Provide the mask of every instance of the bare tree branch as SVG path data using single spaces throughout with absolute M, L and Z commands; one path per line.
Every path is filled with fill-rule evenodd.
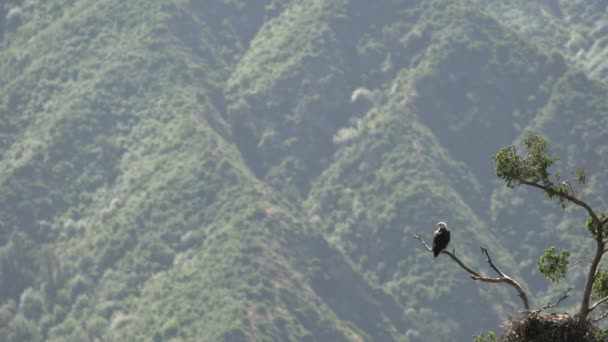
M 604 313 L 599 316 L 594 318 L 593 321 L 596 322 L 601 320 L 608 316 L 608 311 L 607 309 Z
M 568 288 L 564 293 L 556 302 L 552 304 L 548 303 L 548 304 L 542 307 L 542 309 L 548 309 L 556 307 L 562 301 L 569 297 L 569 293 L 572 288 Z
M 504 273 L 495 265 L 490 257 L 488 252 L 486 248 L 482 247 L 481 248 L 482 253 L 486 255 L 486 260 L 489 264 L 492 269 L 501 277 L 505 277 Z
M 451 252 L 444 250 L 443 249 L 442 253 L 446 254 L 452 258 L 455 262 L 459 264 L 459 266 L 472 275 L 478 277 L 482 277 L 479 273 L 473 270 L 464 264 L 460 259 L 456 257 L 455 252 Z M 413 237 L 417 239 L 429 252 L 432 252 L 432 248 L 424 241 L 420 234 L 414 234 Z
M 523 303 L 526 310 L 530 310 L 529 302 L 527 296 L 520 283 L 515 280 L 507 275 L 498 268 L 493 262 L 486 248 L 481 247 L 481 251 L 486 255 L 486 260 L 494 271 L 499 274 L 499 279 L 501 279 L 501 282 L 504 282 L 514 287 L 518 293 L 518 295 L 522 300 Z
M 593 311 L 596 307 L 605 302 L 608 301 L 608 296 L 601 299 L 589 307 L 589 312 Z
M 522 301 L 526 310 L 530 310 L 529 302 L 526 294 L 521 285 L 516 281 L 502 272 L 493 262 L 486 248 L 482 248 L 482 250 L 486 256 L 487 260 L 486 260 L 494 271 L 498 273 L 499 277 L 489 277 L 485 276 L 480 273 L 475 271 L 463 263 L 455 254 L 455 252 L 450 252 L 444 249 L 442 253 L 447 255 L 463 269 L 471 275 L 471 279 L 491 283 L 506 283 L 512 286 L 517 290 L 518 294 Z M 420 234 L 413 234 L 413 237 L 417 239 L 429 252 L 432 252 L 432 248 L 424 241 Z
M 416 238 L 429 252 L 432 252 L 432 248 L 424 241 L 420 234 L 412 234 L 414 238 Z
M 590 259 L 586 258 L 588 259 L 583 259 L 579 260 L 568 266 L 567 267 L 567 268 L 571 268 L 571 267 L 575 266 L 584 262 L 592 262 L 592 259 Z

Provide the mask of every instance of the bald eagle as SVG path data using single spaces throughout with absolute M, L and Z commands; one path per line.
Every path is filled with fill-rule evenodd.
M 432 249 L 435 258 L 446 248 L 450 241 L 450 231 L 447 230 L 447 224 L 444 222 L 440 222 L 435 225 L 439 228 L 435 232 L 433 236 L 433 243 Z

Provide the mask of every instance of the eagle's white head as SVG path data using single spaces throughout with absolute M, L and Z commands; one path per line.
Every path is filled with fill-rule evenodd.
M 441 221 L 436 224 L 436 228 L 437 226 L 440 230 L 447 229 L 447 224 L 445 222 Z

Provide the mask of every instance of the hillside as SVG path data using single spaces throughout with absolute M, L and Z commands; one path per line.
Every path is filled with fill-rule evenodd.
M 27 1 L 13 0 L 0 5 L 0 332 L 9 341 L 469 341 L 479 332 L 493 330 L 522 307 L 510 287 L 475 283 L 446 257 L 432 258 L 411 235 L 420 232 L 429 241 L 437 221 L 447 220 L 453 236 L 450 248 L 475 268 L 487 269 L 478 247 L 487 247 L 501 267 L 523 282 L 539 307 L 556 293 L 583 280 L 583 268 L 573 269 L 567 283 L 554 286 L 537 273 L 536 260 L 550 245 L 572 248 L 577 259 L 586 257 L 587 245 L 583 213 L 571 208 L 563 212 L 533 191 L 507 189 L 495 179 L 492 154 L 528 134 L 544 134 L 562 160 L 558 166 L 565 176 L 578 164 L 587 168 L 592 179 L 583 195 L 598 208 L 606 207 L 607 77 L 603 2 L 449 0 L 372 2 L 359 0 L 162 1 L 74 0 Z M 559 310 L 571 309 L 577 302 L 571 299 Z

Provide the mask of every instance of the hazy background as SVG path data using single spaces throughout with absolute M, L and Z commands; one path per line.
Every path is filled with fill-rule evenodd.
M 424 0 L 253 0 L 129 0 L 7 0 L 0 3 L 0 336 L 8 341 L 466 341 L 483 331 L 494 330 L 522 307 L 512 287 L 474 282 L 444 255 L 434 259 L 411 235 L 420 232 L 429 242 L 438 220 L 448 221 L 456 254 L 475 268 L 490 273 L 478 247 L 488 247 L 497 265 L 523 283 L 535 307 L 540 307 L 572 285 L 574 292 L 556 311 L 576 309 L 586 267 L 571 267 L 569 277 L 555 286 L 538 274 L 535 263 L 547 247 L 571 248 L 574 260 L 588 257 L 593 243 L 584 229 L 585 214 L 574 207 L 563 212 L 537 191 L 507 188 L 495 178 L 492 154 L 528 134 L 544 134 L 561 160 L 556 169 L 567 179 L 576 166 L 586 167 L 591 180 L 579 194 L 599 211 L 608 207 L 608 11 L 604 0 Z

